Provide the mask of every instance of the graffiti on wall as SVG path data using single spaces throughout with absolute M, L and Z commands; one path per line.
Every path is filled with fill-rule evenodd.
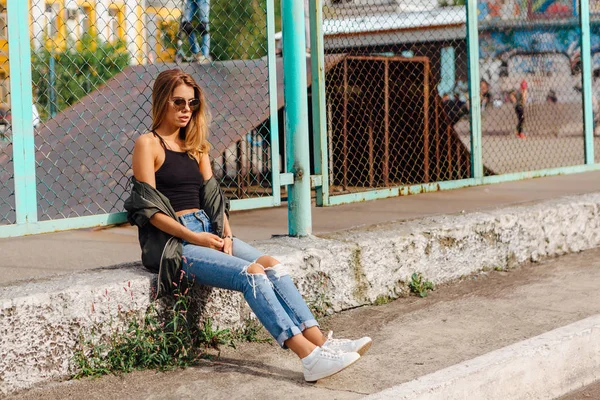
M 478 3 L 478 17 L 479 21 L 517 20 L 520 19 L 524 19 L 527 15 L 527 0 L 480 0 Z
M 577 4 L 574 4 L 574 0 L 479 0 L 478 5 L 479 21 L 521 20 L 544 19 L 556 19 L 570 17 L 575 15 Z M 590 3 L 592 8 L 599 6 L 600 0 L 592 0 Z
M 480 31 L 480 68 L 482 79 L 489 83 L 491 91 L 500 97 L 517 87 L 524 79 L 531 84 L 532 90 L 531 102 L 542 102 L 550 99 L 563 102 L 576 102 L 581 100 L 580 91 L 581 87 L 580 28 L 575 26 L 557 28 L 552 26 L 517 29 L 493 29 Z M 600 76 L 600 25 L 593 24 L 591 34 L 592 68 L 596 77 Z

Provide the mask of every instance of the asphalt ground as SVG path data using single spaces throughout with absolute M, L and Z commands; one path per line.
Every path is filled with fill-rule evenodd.
M 560 400 L 593 400 L 600 399 L 600 381 L 595 383 L 587 386 L 581 389 L 568 394 L 560 398 Z

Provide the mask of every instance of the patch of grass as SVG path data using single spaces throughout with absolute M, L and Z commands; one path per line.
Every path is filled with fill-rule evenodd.
M 374 303 L 374 305 L 376 305 L 378 306 L 387 304 L 394 300 L 391 296 L 385 295 L 379 295 L 376 299 Z
M 230 329 L 215 329 L 212 324 L 212 321 L 209 317 L 203 324 L 202 328 L 198 331 L 199 337 L 199 343 L 206 348 L 212 348 L 216 350 L 220 353 L 220 346 L 226 344 L 232 347 L 235 347 L 234 340 L 235 335 L 231 331 Z
M 191 299 L 190 291 L 191 284 L 182 290 L 183 272 L 174 295 L 173 304 L 160 311 L 156 302 L 151 303 L 141 318 L 134 311 L 124 312 L 119 316 L 128 320 L 127 328 L 114 330 L 107 336 L 96 338 L 97 328 L 92 329 L 91 338 L 86 340 L 80 333 L 80 343 L 74 354 L 74 362 L 78 370 L 72 378 L 104 375 L 111 373 L 127 373 L 135 370 L 150 369 L 165 370 L 197 365 L 201 358 L 207 358 L 206 349 L 213 348 L 219 351 L 219 346 L 224 344 L 233 345 L 233 335 L 229 329 L 215 329 L 209 318 L 201 325 L 197 318 L 189 314 Z
M 259 321 L 254 319 L 248 318 L 245 322 L 243 327 L 239 329 L 234 332 L 234 336 L 235 340 L 239 341 L 261 343 L 272 343 L 272 338 L 265 335 L 262 326 Z
M 432 282 L 427 280 L 423 277 L 421 273 L 416 273 L 416 272 L 411 275 L 411 280 L 409 283 L 409 288 L 411 292 L 423 298 L 427 296 L 428 292 L 434 290 L 434 286 Z
M 316 279 L 315 284 L 317 295 L 313 300 L 308 302 L 308 305 L 311 311 L 317 320 L 319 320 L 329 315 L 332 305 L 329 299 L 328 290 L 329 278 L 325 272 L 321 271 L 316 273 Z

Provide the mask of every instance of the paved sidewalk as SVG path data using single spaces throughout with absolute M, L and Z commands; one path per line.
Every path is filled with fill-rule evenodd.
M 550 177 L 422 194 L 323 208 L 313 208 L 313 232 L 317 235 L 361 226 L 365 226 L 393 221 L 420 218 L 428 216 L 493 209 L 519 204 L 584 193 L 600 192 L 600 171 L 579 174 Z M 139 261 L 140 254 L 136 227 L 122 226 L 113 228 L 80 230 L 0 240 L 2 255 L 0 259 L 0 285 L 17 280 L 37 278 L 70 273 L 75 271 Z M 247 241 L 267 239 L 274 235 L 285 235 L 287 231 L 287 206 L 275 208 L 233 212 L 231 220 L 233 231 L 239 237 Z
M 492 271 L 467 277 L 456 283 L 439 287 L 426 298 L 406 297 L 381 306 L 367 306 L 337 314 L 323 321 L 323 328 L 334 330 L 336 336 L 370 335 L 374 340 L 373 346 L 358 363 L 337 375 L 314 384 L 305 383 L 302 378 L 300 364 L 293 354 L 270 344 L 243 343 L 236 349 L 224 347 L 220 359 L 214 362 L 205 362 L 199 367 L 162 373 L 151 371 L 138 372 L 123 376 L 110 376 L 95 380 L 84 380 L 50 384 L 7 399 L 179 399 L 207 398 L 212 399 L 357 399 L 490 352 L 600 313 L 600 248 L 516 268 L 507 272 Z M 533 377 L 529 376 L 509 384 L 522 383 Z
M 560 398 L 560 400 L 587 400 L 600 399 L 600 381 L 571 393 Z

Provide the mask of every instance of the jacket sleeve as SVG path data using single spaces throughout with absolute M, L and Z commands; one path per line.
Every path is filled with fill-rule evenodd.
M 141 190 L 134 186 L 129 197 L 125 201 L 124 207 L 127 212 L 127 219 L 130 224 L 142 227 L 149 223 L 151 217 L 155 214 L 162 211 L 159 208 L 145 198 Z
M 218 181 L 213 177 L 206 181 L 200 190 L 200 208 L 204 210 L 210 219 L 213 226 L 213 231 L 222 237 L 224 225 L 224 214 L 229 215 L 229 204 L 221 190 Z

